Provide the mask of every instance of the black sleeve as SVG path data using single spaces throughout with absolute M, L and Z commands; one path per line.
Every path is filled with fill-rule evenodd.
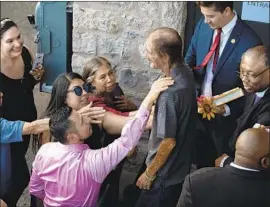
M 155 113 L 157 114 L 157 137 L 162 139 L 167 138 L 176 138 L 177 126 L 178 121 L 177 112 L 177 107 L 175 107 L 179 104 L 177 98 L 172 94 L 174 93 L 169 92 L 165 91 L 167 92 L 164 92 L 160 95 Z
M 187 175 L 183 184 L 183 186 L 179 201 L 178 200 L 178 205 L 176 206 L 183 207 L 192 207 L 194 206 L 193 203 L 191 188 L 191 180 L 190 175 L 191 174 Z
M 234 161 L 234 158 L 230 157 L 228 157 L 224 162 L 223 167 L 227 166 L 228 165 Z
M 260 125 L 270 126 L 270 110 L 268 111 L 267 111 L 263 113 L 261 113 L 258 117 L 257 123 L 262 124 Z

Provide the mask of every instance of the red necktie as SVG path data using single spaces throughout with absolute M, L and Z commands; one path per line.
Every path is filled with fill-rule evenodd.
M 202 63 L 198 66 L 194 67 L 195 71 L 196 70 L 200 69 L 206 66 L 211 58 L 214 52 L 216 51 L 213 62 L 212 72 L 213 71 L 214 73 L 217 62 L 219 54 L 219 46 L 221 34 L 222 30 L 221 29 L 217 29 L 217 34 L 215 38 L 214 42 L 210 49 L 210 50 L 204 59 Z

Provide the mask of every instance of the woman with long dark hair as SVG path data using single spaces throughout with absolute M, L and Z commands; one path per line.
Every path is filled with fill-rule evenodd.
M 61 74 L 54 82 L 52 89 L 51 97 L 48 105 L 44 113 L 41 118 L 48 117 L 49 119 L 51 115 L 61 107 L 66 105 L 72 108 L 80 113 L 91 117 L 93 126 L 93 135 L 88 139 L 86 141 L 89 145 L 91 149 L 98 149 L 102 147 L 101 143 L 102 135 L 99 129 L 104 129 L 110 134 L 120 134 L 123 127 L 128 120 L 133 118 L 133 116 L 126 117 L 115 114 L 111 112 L 106 111 L 105 116 L 104 115 L 104 111 L 99 107 L 92 107 L 88 100 L 91 89 L 91 84 L 85 83 L 81 75 L 72 72 L 65 74 Z M 51 134 L 44 135 L 43 133 L 42 138 L 38 139 L 39 145 L 41 145 L 47 142 L 52 141 L 50 135 Z M 151 126 L 151 119 L 150 119 L 145 129 L 149 129 Z
M 1 79 L 0 90 L 3 92 L 4 96 L 2 107 L 2 114 L 4 118 L 10 121 L 20 120 L 30 122 L 37 118 L 37 113 L 34 101 L 33 92 L 33 88 L 41 79 L 44 71 L 41 65 L 36 68 L 32 69 L 33 56 L 29 49 L 24 45 L 21 33 L 17 25 L 9 18 L 3 18 L 1 21 L 1 27 L 0 31 L 1 39 L 1 62 L 0 81 Z M 28 148 L 30 135 L 26 135 L 22 138 L 24 142 L 12 143 L 10 144 L 11 152 L 11 163 L 12 167 L 11 178 L 11 183 L 10 187 L 5 194 L 1 198 L 6 202 L 8 206 L 15 206 L 21 195 L 29 182 L 29 173 L 25 157 Z
M 49 117 L 53 114 L 60 108 L 63 106 L 68 106 L 80 112 L 80 113 L 91 117 L 94 130 L 94 135 L 87 139 L 86 142 L 92 149 L 96 149 L 101 148 L 100 141 L 100 132 L 99 128 L 97 124 L 102 122 L 96 119 L 104 116 L 105 111 L 100 107 L 91 107 L 88 101 L 89 93 L 92 87 L 88 84 L 85 84 L 81 76 L 76 73 L 71 72 L 66 74 L 61 74 L 54 82 L 52 89 L 51 97 L 49 101 L 48 105 L 45 111 L 42 116 L 42 118 Z M 35 150 L 38 144 L 38 148 L 43 144 L 52 141 L 51 138 L 52 138 L 49 132 L 41 134 L 39 139 L 35 139 L 34 146 Z M 96 136 L 98 138 L 96 141 Z

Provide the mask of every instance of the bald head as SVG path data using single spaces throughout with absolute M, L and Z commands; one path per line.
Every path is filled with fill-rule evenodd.
M 264 45 L 260 45 L 249 49 L 244 53 L 242 57 L 242 61 L 245 60 L 250 60 L 250 62 L 255 63 L 259 63 L 263 65 L 265 67 L 269 67 L 269 50 Z
M 166 54 L 169 56 L 171 65 L 172 64 L 182 62 L 183 59 L 182 54 L 182 39 L 177 31 L 171 28 L 163 27 L 162 28 L 158 28 L 154 30 L 150 33 L 147 40 L 152 42 L 157 52 L 161 54 Z
M 269 154 L 270 148 L 269 132 L 268 132 L 264 129 L 259 129 L 251 128 L 242 132 L 238 138 L 236 144 L 236 149 L 235 160 L 248 162 L 251 165 L 257 168 L 261 158 Z

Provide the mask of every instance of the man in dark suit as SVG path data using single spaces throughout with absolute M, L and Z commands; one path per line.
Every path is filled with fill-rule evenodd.
M 257 129 L 251 128 L 242 132 L 237 141 L 235 159 L 231 165 L 224 168 L 203 168 L 187 176 L 183 185 L 183 190 L 179 202 L 179 207 L 259 207 L 270 207 L 270 198 L 269 194 L 270 190 L 270 142 L 269 133 L 264 129 Z
M 203 15 L 202 19 L 198 22 L 185 58 L 186 63 L 192 68 L 195 76 L 196 82 L 197 96 L 202 95 L 210 97 L 217 95 L 237 87 L 242 87 L 241 81 L 238 75 L 240 62 L 242 54 L 248 49 L 262 44 L 258 36 L 248 25 L 243 22 L 233 9 L 233 2 L 223 2 L 219 1 L 211 2 L 205 2 L 199 1 L 197 3 L 200 8 Z M 218 116 L 210 121 L 204 118 L 200 124 L 197 139 L 196 163 L 199 167 L 210 166 L 214 166 L 215 159 L 220 156 L 223 152 L 228 150 L 228 139 L 234 132 L 236 124 L 236 119 L 242 114 L 245 100 L 244 97 L 225 105 L 218 107 Z
M 237 121 L 237 126 L 235 131 L 229 142 L 230 151 L 222 153 L 224 154 L 215 160 L 215 166 L 224 167 L 222 166 L 228 164 L 233 161 L 235 150 L 235 144 L 237 139 L 241 132 L 248 128 L 252 128 L 256 124 L 270 126 L 270 89 L 269 91 L 270 79 L 269 50 L 264 46 L 260 45 L 250 49 L 245 52 L 242 58 L 240 66 L 240 78 L 242 79 L 245 90 L 248 92 L 246 104 L 244 112 Z

